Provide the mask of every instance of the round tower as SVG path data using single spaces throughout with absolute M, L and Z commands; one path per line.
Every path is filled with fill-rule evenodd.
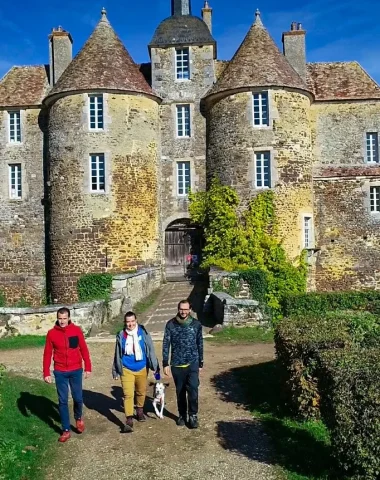
M 76 301 L 77 297 L 77 280 L 84 273 L 104 272 L 121 273 L 134 265 L 151 264 L 160 260 L 159 193 L 159 163 L 158 159 L 159 139 L 159 101 L 111 26 L 103 9 L 101 19 L 91 36 L 51 90 L 45 102 L 49 109 L 49 137 L 48 141 L 50 200 L 50 234 L 51 280 L 52 298 L 60 302 Z
M 310 107 L 313 97 L 304 81 L 280 52 L 262 23 L 260 13 L 256 11 L 256 19 L 236 53 L 204 99 L 207 121 L 207 148 L 206 163 L 208 183 L 215 175 L 223 184 L 235 187 L 243 204 L 247 204 L 252 196 L 269 188 L 274 190 L 280 234 L 290 258 L 296 257 L 304 247 L 311 247 L 312 237 L 312 160 Z

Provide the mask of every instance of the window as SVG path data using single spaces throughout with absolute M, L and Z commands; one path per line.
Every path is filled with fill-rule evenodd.
M 178 196 L 186 196 L 190 189 L 191 185 L 190 162 L 187 161 L 183 162 L 177 162 L 177 192 Z
M 12 143 L 20 143 L 21 141 L 21 112 L 19 111 L 11 111 L 13 112 L 8 112 L 9 118 L 9 141 Z
M 190 65 L 189 52 L 189 48 L 183 48 L 181 49 L 176 49 L 176 57 L 175 61 L 176 71 L 176 79 L 181 80 L 190 80 Z
M 304 216 L 303 219 L 303 228 L 304 242 L 303 248 L 312 248 L 314 242 L 313 241 L 313 221 L 311 216 Z
M 105 192 L 105 159 L 104 154 L 91 154 L 90 157 L 91 179 L 91 192 Z
M 103 117 L 104 119 L 103 106 L 103 95 L 102 94 L 98 95 L 89 95 L 89 118 L 90 130 L 102 130 L 104 127 L 104 122 Z
M 370 211 L 373 213 L 380 213 L 380 186 L 374 186 L 370 187 Z
M 255 188 L 270 188 L 271 184 L 270 159 L 270 154 L 269 150 L 264 152 L 255 152 Z
M 254 126 L 269 126 L 268 103 L 268 92 L 263 92 L 261 93 L 253 93 L 253 106 Z
M 379 159 L 378 138 L 378 133 L 376 132 L 371 132 L 366 134 L 366 157 L 367 163 L 379 163 Z
M 190 124 L 190 105 L 177 105 L 176 107 L 177 125 L 177 137 L 190 137 L 191 133 Z
M 21 164 L 9 164 L 9 195 L 11 199 L 22 199 L 22 183 Z

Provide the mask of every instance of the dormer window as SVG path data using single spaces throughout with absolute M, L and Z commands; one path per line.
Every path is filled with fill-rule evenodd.
M 255 127 L 269 126 L 269 117 L 268 96 L 268 92 L 262 92 L 258 93 L 253 93 L 253 123 Z
M 89 130 L 104 130 L 104 116 L 103 101 L 103 97 L 102 93 L 97 95 L 89 95 Z
M 176 80 L 190 80 L 190 61 L 189 48 L 181 48 L 176 50 L 175 66 L 176 76 Z

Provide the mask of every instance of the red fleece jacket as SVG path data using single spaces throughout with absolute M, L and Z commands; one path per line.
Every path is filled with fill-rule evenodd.
M 53 354 L 54 369 L 60 371 L 71 371 L 83 368 L 84 361 L 84 370 L 91 373 L 91 363 L 89 351 L 81 329 L 77 326 L 70 322 L 67 326 L 62 328 L 57 323 L 53 329 L 49 330 L 47 335 L 43 357 L 43 377 L 51 376 L 50 370 L 51 360 Z

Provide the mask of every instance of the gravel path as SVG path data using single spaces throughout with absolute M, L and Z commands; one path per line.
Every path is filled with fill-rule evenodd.
M 254 420 L 246 410 L 234 401 L 228 402 L 223 400 L 228 392 L 235 391 L 234 398 L 238 398 L 239 387 L 228 372 L 231 368 L 271 360 L 273 356 L 273 348 L 267 345 L 215 345 L 205 344 L 205 368 L 201 378 L 200 395 L 200 427 L 197 431 L 175 426 L 176 408 L 173 380 L 167 390 L 167 411 L 164 420 L 156 419 L 152 412 L 151 403 L 147 400 L 148 419 L 146 423 L 135 424 L 135 431 L 131 434 L 120 434 L 120 425 L 124 420 L 120 384 L 111 379 L 110 370 L 114 345 L 107 343 L 95 343 L 90 345 L 94 368 L 93 376 L 84 382 L 86 431 L 82 436 L 74 434 L 69 442 L 59 446 L 60 454 L 47 473 L 46 480 L 61 478 L 80 480 L 106 480 L 110 479 L 159 480 L 224 480 L 251 479 L 264 480 L 277 478 L 276 468 L 272 465 L 272 457 L 269 440 L 263 432 L 260 423 Z M 20 374 L 40 378 L 42 349 L 29 349 L 21 353 L 16 351 L 0 352 L 0 362 Z M 226 382 L 218 381 L 218 392 L 211 379 L 216 375 L 222 380 L 225 373 Z M 161 351 L 161 344 L 156 342 L 157 353 Z

